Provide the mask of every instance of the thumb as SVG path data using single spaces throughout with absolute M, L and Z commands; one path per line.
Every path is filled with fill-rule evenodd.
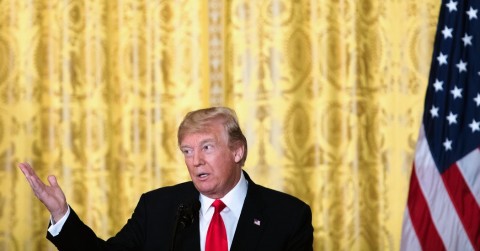
M 47 177 L 49 184 L 53 187 L 58 187 L 58 183 L 56 177 L 54 175 L 50 175 L 49 177 L 48 175 L 48 179 Z

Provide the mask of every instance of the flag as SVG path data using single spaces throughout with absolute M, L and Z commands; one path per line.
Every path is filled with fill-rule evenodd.
M 480 22 L 479 18 L 480 0 L 444 0 L 441 4 L 433 51 L 428 85 L 425 98 L 423 118 L 419 134 L 414 158 L 409 191 L 402 229 L 401 250 L 480 250 L 480 48 Z

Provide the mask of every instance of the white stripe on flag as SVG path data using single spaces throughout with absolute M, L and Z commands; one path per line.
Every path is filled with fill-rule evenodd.
M 400 251 L 421 251 L 422 249 L 418 240 L 418 238 L 414 229 L 413 228 L 408 208 L 405 211 L 403 220 L 402 237 Z
M 477 149 L 473 151 L 459 161 L 457 163 L 464 179 L 469 187 L 471 192 L 475 198 L 476 202 L 480 207 L 480 167 L 479 169 L 480 163 L 480 149 Z
M 420 187 L 428 204 L 432 218 L 439 234 L 442 239 L 447 250 L 462 250 L 464 251 L 473 250 L 473 247 L 459 218 L 447 192 L 440 174 L 430 153 L 428 143 L 425 137 L 424 127 L 422 125 L 418 139 L 415 160 L 415 166 Z

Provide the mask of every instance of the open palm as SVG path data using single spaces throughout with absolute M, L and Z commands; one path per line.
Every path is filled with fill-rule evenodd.
M 44 204 L 51 214 L 55 222 L 59 220 L 67 213 L 68 207 L 65 196 L 62 190 L 58 184 L 55 176 L 52 175 L 48 176 L 48 181 L 50 185 L 46 185 L 46 184 L 42 182 L 33 169 L 28 163 L 20 163 L 19 167 L 25 176 L 31 187 L 36 197 Z

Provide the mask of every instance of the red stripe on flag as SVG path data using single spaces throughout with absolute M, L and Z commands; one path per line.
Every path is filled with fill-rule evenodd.
M 442 174 L 443 181 L 453 203 L 459 217 L 470 240 L 475 250 L 480 250 L 480 208 L 463 177 L 456 163 L 455 163 Z
M 443 242 L 439 235 L 437 230 L 433 222 L 426 200 L 422 191 L 419 185 L 418 179 L 416 173 L 415 166 L 414 164 L 411 176 L 409 193 L 408 198 L 407 204 L 412 224 L 418 237 L 418 239 L 423 250 L 446 250 Z

